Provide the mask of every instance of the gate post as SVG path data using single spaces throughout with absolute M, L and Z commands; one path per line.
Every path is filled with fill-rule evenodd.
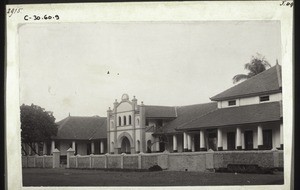
M 75 151 L 76 150 L 74 150 L 70 147 L 67 151 L 67 168 L 70 168 L 70 157 L 74 155 Z
M 60 151 L 58 149 L 54 149 L 53 154 L 53 168 L 59 168 L 60 164 Z
M 143 152 L 140 152 L 138 155 L 138 169 L 142 169 L 142 156 Z

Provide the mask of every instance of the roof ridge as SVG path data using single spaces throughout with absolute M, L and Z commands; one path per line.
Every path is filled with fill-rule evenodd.
M 180 106 L 176 106 L 180 108 L 184 107 L 193 106 L 195 106 L 199 105 L 197 106 L 201 105 L 214 104 L 216 104 L 216 102 L 207 102 L 205 103 L 192 104 Z
M 151 107 L 149 106 L 156 107 L 171 107 L 169 108 L 177 107 L 175 106 L 170 106 L 156 105 L 143 105 L 146 107 Z

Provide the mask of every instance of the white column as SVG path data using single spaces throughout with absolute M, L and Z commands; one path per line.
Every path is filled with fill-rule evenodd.
M 220 128 L 218 128 L 217 133 L 217 140 L 218 148 L 217 146 L 218 150 L 223 150 L 223 144 L 222 133 L 222 129 Z
M 178 151 L 177 148 L 177 137 L 175 133 L 173 136 L 173 152 L 177 152 Z
M 283 140 L 283 125 L 281 122 L 280 127 L 280 148 L 283 149 L 283 143 L 284 145 Z
M 94 154 L 95 153 L 95 149 L 94 142 L 91 142 L 91 154 Z
M 52 155 L 55 148 L 55 141 L 53 139 L 51 142 L 51 153 Z
M 100 153 L 103 154 L 104 152 L 104 144 L 102 140 L 100 142 Z
M 205 150 L 205 140 L 204 131 L 202 130 L 200 130 L 200 148 L 201 152 L 203 150 Z
M 159 145 L 160 141 L 159 143 L 159 138 L 156 138 L 156 144 L 155 142 L 156 152 L 159 152 L 160 150 L 160 146 Z
M 241 134 L 242 148 L 244 151 L 245 147 L 245 136 L 243 131 Z
M 262 149 L 263 147 L 263 137 L 262 126 L 259 125 L 257 128 L 257 143 L 258 149 Z
M 188 151 L 191 151 L 192 150 L 191 143 L 191 134 L 187 134 L 187 141 Z
M 43 142 L 43 155 L 46 155 L 47 153 L 47 146 L 46 142 Z
M 39 148 L 38 143 L 35 143 L 35 146 L 36 154 L 40 153 L 39 152 Z
M 75 141 L 72 141 L 72 148 L 75 152 L 76 146 Z
M 187 140 L 187 135 L 185 131 L 183 134 L 183 145 L 184 151 L 185 153 L 188 149 L 187 143 L 188 145 Z
M 240 150 L 242 148 L 241 139 L 241 131 L 240 127 L 237 127 L 236 130 L 236 149 Z

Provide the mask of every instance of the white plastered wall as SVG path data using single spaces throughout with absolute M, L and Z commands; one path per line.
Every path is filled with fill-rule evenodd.
M 270 102 L 281 101 L 282 99 L 282 93 L 276 93 L 274 94 L 270 94 L 269 97 L 269 101 L 264 102 L 260 102 L 259 99 L 260 96 L 246 97 L 247 98 L 234 99 L 232 100 L 236 100 L 236 105 L 232 106 L 228 106 L 228 100 L 224 101 L 218 101 L 218 108 L 223 108 L 239 106 L 250 105 L 262 103 L 266 103 Z

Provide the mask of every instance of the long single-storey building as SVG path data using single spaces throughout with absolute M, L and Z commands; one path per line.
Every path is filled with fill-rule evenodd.
M 58 122 L 58 134 L 53 139 L 51 143 L 44 143 L 43 150 L 44 154 L 50 154 L 56 148 L 61 151 L 61 155 L 66 155 L 66 151 L 71 147 L 74 149 L 76 154 L 82 155 L 107 153 L 114 154 L 118 154 L 122 153 L 133 154 L 141 152 L 162 152 L 166 150 L 170 152 L 205 151 L 210 149 L 215 151 L 238 150 L 260 150 L 283 149 L 282 83 L 281 74 L 281 66 L 277 64 L 267 70 L 224 91 L 210 98 L 212 102 L 185 106 L 157 106 L 144 104 L 143 102 L 139 103 L 135 96 L 131 101 L 127 94 L 123 94 L 120 101 L 116 99 L 112 107 L 107 110 L 107 117 L 78 117 L 70 116 Z M 47 152 L 48 146 L 52 150 Z

